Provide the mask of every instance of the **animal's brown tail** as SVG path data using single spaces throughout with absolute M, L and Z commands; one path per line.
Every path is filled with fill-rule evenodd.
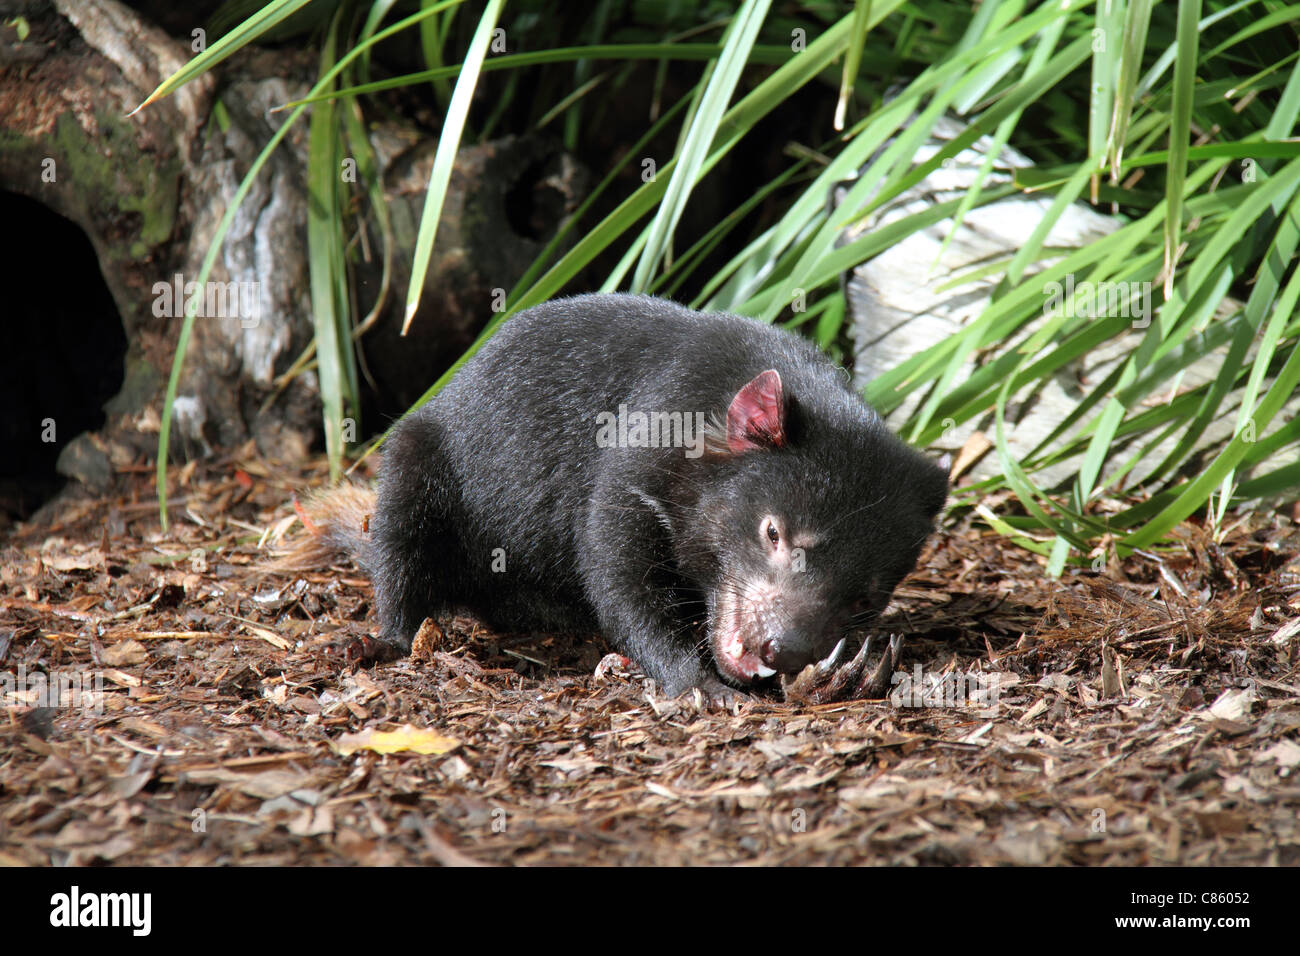
M 346 483 L 314 494 L 303 503 L 295 501 L 294 506 L 306 530 L 275 556 L 270 566 L 272 570 L 285 571 L 317 570 L 328 566 L 339 553 L 347 554 L 364 567 L 368 565 L 370 541 L 369 523 L 375 508 L 376 498 L 374 491 L 363 485 Z

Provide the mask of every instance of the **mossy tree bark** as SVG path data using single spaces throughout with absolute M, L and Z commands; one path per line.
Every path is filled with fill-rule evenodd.
M 116 0 L 9 3 L 0 19 L 0 188 L 30 197 L 75 223 L 90 239 L 129 341 L 123 391 L 109 404 L 109 423 L 96 435 L 80 435 L 60 455 L 60 469 L 94 486 L 107 485 L 117 465 L 146 460 L 154 455 L 162 398 L 184 312 L 185 285 L 194 279 L 237 189 L 255 158 L 289 112 L 271 110 L 305 93 L 318 68 L 311 51 L 245 49 L 207 76 L 137 113 L 131 112 L 194 53 L 188 45 L 143 21 Z M 400 338 L 401 304 L 434 147 L 433 139 L 399 120 L 369 127 L 394 228 L 393 273 L 387 305 L 362 343 L 372 390 L 371 406 L 388 420 L 433 381 L 490 318 L 497 290 L 508 289 L 576 206 L 585 182 L 579 168 L 552 144 L 514 137 L 463 149 L 458 161 L 423 296 L 424 305 L 407 338 Z M 308 128 L 301 123 L 269 158 L 240 207 L 208 281 L 217 298 L 253 289 L 256 318 L 230 307 L 196 319 L 178 396 L 171 454 L 179 459 L 256 441 L 262 453 L 285 460 L 300 457 L 316 440 L 320 427 L 315 378 L 310 372 L 280 380 L 311 341 L 312 329 L 306 250 Z M 379 288 L 378 231 L 363 199 L 348 227 L 360 252 L 352 266 L 355 313 L 364 316 L 374 304 Z

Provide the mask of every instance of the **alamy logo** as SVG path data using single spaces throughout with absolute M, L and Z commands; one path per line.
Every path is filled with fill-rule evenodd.
M 88 674 L 73 671 L 27 672 L 25 664 L 20 664 L 16 673 L 7 671 L 0 672 L 0 705 L 54 708 L 81 708 L 97 714 L 103 713 L 103 673 L 98 671 Z
M 703 454 L 706 438 L 706 418 L 704 412 L 646 412 L 638 410 L 629 411 L 627 404 L 619 404 L 617 413 L 605 411 L 596 415 L 596 445 L 601 448 L 625 447 L 638 448 L 680 447 L 685 449 L 685 458 L 698 458 Z
M 242 329 L 257 328 L 261 315 L 261 291 L 259 282 L 206 282 L 201 288 L 196 281 L 185 282 L 182 274 L 176 273 L 171 283 L 159 281 L 151 288 L 155 298 L 151 311 L 155 317 L 181 318 L 185 315 L 186 308 L 192 301 L 196 309 L 196 317 L 213 318 L 239 318 Z
M 963 674 L 952 672 L 936 674 L 924 672 L 919 662 L 910 674 L 904 671 L 897 671 L 892 676 L 893 689 L 889 698 L 894 707 L 935 707 L 994 708 L 998 702 L 1001 683 L 999 675 L 975 672 Z
M 148 936 L 151 931 L 151 893 L 81 893 L 77 885 L 73 885 L 68 893 L 56 893 L 51 898 L 50 925 L 56 927 L 131 927 L 134 936 Z
M 1133 319 L 1132 328 L 1143 329 L 1150 325 L 1151 311 L 1151 283 L 1134 281 L 1075 282 L 1074 274 L 1066 274 L 1064 283 L 1053 281 L 1045 284 L 1044 291 L 1047 297 L 1045 312 L 1048 316 L 1095 318 L 1124 317 Z

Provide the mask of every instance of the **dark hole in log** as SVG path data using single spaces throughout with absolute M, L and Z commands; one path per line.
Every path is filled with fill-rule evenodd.
M 0 377 L 0 513 L 10 518 L 26 518 L 59 489 L 65 480 L 54 470 L 59 453 L 78 434 L 101 427 L 105 420 L 103 405 L 122 388 L 127 341 L 115 303 L 103 279 L 95 252 L 87 236 L 73 223 L 32 199 L 0 190 L 0 220 L 10 237 L 5 255 L 0 256 L 0 308 L 5 336 Z
M 507 191 L 505 197 L 505 211 L 508 223 L 516 235 L 536 241 L 543 239 L 549 230 L 554 229 L 563 216 L 566 197 L 546 179 L 549 168 L 549 163 L 540 161 L 529 165 Z

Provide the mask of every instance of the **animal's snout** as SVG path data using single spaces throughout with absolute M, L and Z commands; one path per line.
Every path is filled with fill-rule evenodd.
M 816 659 L 812 642 L 798 631 L 787 631 L 775 637 L 766 639 L 763 643 L 760 652 L 761 659 L 765 665 L 780 673 L 796 673 Z

